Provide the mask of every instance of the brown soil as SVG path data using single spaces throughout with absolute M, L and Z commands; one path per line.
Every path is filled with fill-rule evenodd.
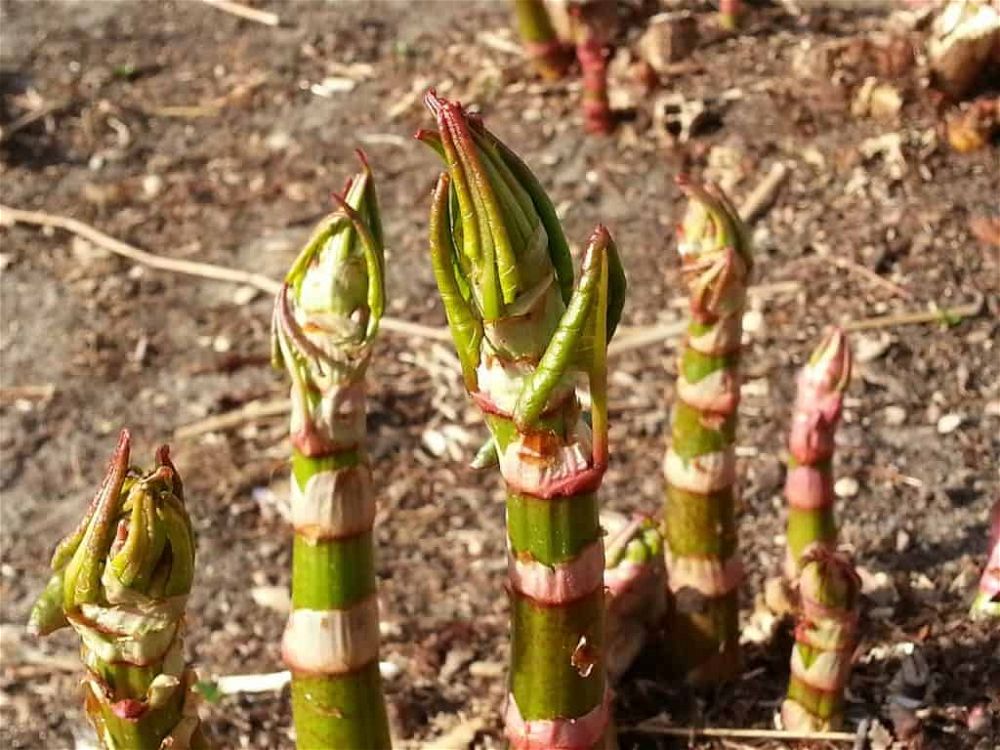
M 631 287 L 625 326 L 669 322 L 681 315 L 673 229 L 683 205 L 671 179 L 679 169 L 704 169 L 713 145 L 734 148 L 741 179 L 732 190 L 739 202 L 778 159 L 793 167 L 777 203 L 755 226 L 757 283 L 784 285 L 753 305 L 759 323 L 749 334 L 740 438 L 745 612 L 781 558 L 783 442 L 796 370 L 825 324 L 985 299 L 981 313 L 949 324 L 897 325 L 854 334 L 861 355 L 840 435 L 836 474 L 858 481 L 857 495 L 840 501 L 843 537 L 869 572 L 887 574 L 897 593 L 873 593 L 848 699 L 848 724 L 876 716 L 886 727 L 912 719 L 885 707 L 892 679 L 911 643 L 931 667 L 919 717 L 926 748 L 994 747 L 995 736 L 966 729 L 968 710 L 983 702 L 1000 730 L 1000 634 L 965 618 L 985 551 L 987 511 L 997 494 L 1000 405 L 999 251 L 969 234 L 969 218 L 995 212 L 1000 180 L 995 147 L 959 156 L 937 139 L 938 115 L 915 67 L 895 81 L 906 99 L 899 123 L 856 118 L 845 103 L 865 72 L 847 54 L 844 70 L 810 80 L 797 76 L 791 64 L 801 46 L 846 42 L 885 26 L 885 13 L 818 12 L 797 21 L 776 7 L 757 11 L 747 34 L 707 40 L 669 79 L 669 90 L 693 99 L 732 92 L 712 125 L 672 148 L 656 136 L 645 97 L 614 138 L 583 137 L 578 112 L 579 84 L 537 84 L 524 63 L 494 42 L 509 37 L 506 6 L 441 1 L 382 4 L 271 3 L 287 22 L 277 29 L 249 23 L 194 1 L 179 3 L 2 3 L 2 126 L 43 105 L 52 109 L 2 142 L 3 204 L 73 216 L 153 252 L 281 275 L 364 146 L 377 172 L 388 241 L 390 315 L 435 325 L 443 323 L 424 249 L 429 191 L 439 167 L 432 153 L 408 137 L 430 121 L 418 100 L 426 86 L 479 105 L 491 126 L 532 164 L 562 212 L 570 238 L 581 242 L 596 221 L 608 224 L 624 251 Z M 199 575 L 190 606 L 187 652 L 203 677 L 280 670 L 278 643 L 285 614 L 254 600 L 288 584 L 289 534 L 278 509 L 285 490 L 285 420 L 265 418 L 222 433 L 172 441 L 176 428 L 257 399 L 280 398 L 287 385 L 266 363 L 270 301 L 228 285 L 142 269 L 61 233 L 16 225 L 2 235 L 3 387 L 53 385 L 51 399 L 3 399 L 0 443 L 2 507 L 0 745 L 13 748 L 65 748 L 88 737 L 78 699 L 74 636 L 65 632 L 35 645 L 21 631 L 54 544 L 81 513 L 121 425 L 132 428 L 141 457 L 171 439 L 199 535 Z M 497 747 L 507 648 L 503 508 L 496 478 L 464 467 L 483 431 L 462 390 L 449 346 L 386 334 L 371 370 L 371 452 L 382 494 L 378 530 L 384 658 L 400 669 L 386 684 L 399 739 L 424 741 L 471 720 L 478 747 Z M 655 512 L 661 496 L 660 461 L 676 364 L 670 345 L 653 345 L 613 361 L 613 460 L 602 497 L 609 508 Z M 641 671 L 619 691 L 620 723 L 666 712 L 676 724 L 769 728 L 786 680 L 787 642 L 747 648 L 745 679 L 714 694 L 694 696 Z M 218 747 L 291 748 L 288 691 L 225 698 L 202 712 Z M 899 133 L 903 162 L 859 149 L 867 138 Z M 667 747 L 666 739 L 624 732 L 621 746 Z M 907 297 L 873 281 L 858 266 L 906 287 Z M 941 416 L 962 415 L 958 428 L 939 435 Z M 452 453 L 430 455 L 438 434 Z M 197 112 L 166 108 L 215 103 Z

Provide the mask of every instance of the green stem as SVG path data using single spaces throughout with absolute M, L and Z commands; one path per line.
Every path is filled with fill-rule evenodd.
M 344 750 L 389 748 L 391 743 L 378 659 L 377 585 L 372 526 L 374 515 L 371 473 L 364 447 L 365 427 L 364 377 L 384 305 L 382 232 L 371 172 L 362 153 L 363 171 L 352 179 L 344 195 L 335 197 L 340 209 L 323 221 L 292 267 L 274 310 L 274 348 L 276 360 L 292 377 L 292 517 L 294 529 L 292 573 L 292 608 L 282 645 L 283 656 L 292 673 L 292 705 L 298 748 Z
M 664 466 L 666 493 L 664 509 L 665 555 L 673 604 L 669 614 L 666 653 L 669 670 L 683 674 L 692 684 L 714 684 L 733 678 L 740 667 L 737 593 L 740 575 L 737 545 L 734 444 L 739 390 L 739 365 L 743 307 L 751 263 L 746 233 L 727 198 L 713 186 L 701 187 L 679 178 L 678 182 L 691 201 L 680 235 L 682 272 L 690 291 L 691 321 L 680 354 L 678 382 L 671 422 L 671 439 Z
M 292 703 L 298 746 L 304 750 L 310 748 L 387 748 L 391 746 L 377 657 L 361 667 L 343 674 L 316 674 L 293 668 Z M 295 532 L 293 550 L 292 604 L 295 610 L 347 610 L 375 594 L 377 584 L 372 530 L 342 539 L 315 539 L 306 533 Z M 293 450 L 292 479 L 303 492 L 310 479 L 323 472 L 349 470 L 359 466 L 359 453 L 355 447 L 342 452 L 320 457 L 309 457 Z
M 543 0 L 513 0 L 516 25 L 527 55 L 531 60 L 540 76 L 548 80 L 557 80 L 563 77 L 567 72 L 571 59 L 567 46 L 559 39 Z
M 60 544 L 53 558 L 53 575 L 31 613 L 30 628 L 41 636 L 70 624 L 83 641 L 81 654 L 88 673 L 84 682 L 85 707 L 103 748 L 111 749 L 160 750 L 168 745 L 182 750 L 205 747 L 192 690 L 195 674 L 183 667 L 183 610 L 194 576 L 194 541 L 191 523 L 183 502 L 183 486 L 164 445 L 156 453 L 157 468 L 145 475 L 129 468 L 130 434 L 123 430 L 103 484 L 80 526 Z
M 507 533 L 511 562 L 512 656 L 506 732 L 514 747 L 547 746 L 533 728 L 530 741 L 525 722 L 545 721 L 554 742 L 573 747 L 595 747 L 608 731 L 604 638 L 603 550 L 596 495 L 608 458 L 607 427 L 606 347 L 622 309 L 625 281 L 617 250 L 603 226 L 592 235 L 576 284 L 566 243 L 550 202 L 526 166 L 462 108 L 431 93 L 426 101 L 438 120 L 438 133 L 420 137 L 444 157 L 449 171 L 438 180 L 431 211 L 430 244 L 432 265 L 468 389 L 482 409 L 507 493 Z M 592 401 L 592 431 L 585 420 L 574 388 L 577 375 L 586 375 Z M 504 277 L 503 294 L 484 293 L 484 283 Z M 488 253 L 483 248 L 508 246 L 504 252 Z
M 850 379 L 852 356 L 846 336 L 839 328 L 829 329 L 798 376 L 797 392 L 789 438 L 789 457 L 785 493 L 789 505 L 787 529 L 788 554 L 785 565 L 785 580 L 794 588 L 803 557 L 810 549 L 817 546 L 832 550 L 837 546 L 837 526 L 834 515 L 834 501 L 832 461 L 835 442 L 835 433 L 840 419 L 844 394 Z
M 791 662 L 791 676 L 786 699 L 781 708 L 782 723 L 787 731 L 835 731 L 842 723 L 843 693 L 849 677 L 850 665 L 856 643 L 860 581 L 850 560 L 845 556 L 817 546 L 805 555 L 799 583 L 800 605 Z

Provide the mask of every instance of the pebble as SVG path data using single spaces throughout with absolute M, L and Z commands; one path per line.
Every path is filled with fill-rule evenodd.
M 902 528 L 897 531 L 895 545 L 897 553 L 904 553 L 909 547 L 911 542 L 911 538 L 908 532 Z
M 426 429 L 422 435 L 422 442 L 427 451 L 434 457 L 439 458 L 445 455 L 448 450 L 448 442 L 446 437 L 439 431 L 432 429 Z
M 164 184 L 163 178 L 156 174 L 148 174 L 143 177 L 141 185 L 144 196 L 149 199 L 157 197 L 162 191 Z
M 900 426 L 906 421 L 907 413 L 905 409 L 899 406 L 892 405 L 887 407 L 883 410 L 883 414 L 886 424 L 893 426 Z
M 250 589 L 251 598 L 257 605 L 277 612 L 288 612 L 291 608 L 291 602 L 289 593 L 287 587 L 281 586 L 256 586 Z
M 475 661 L 470 664 L 468 668 L 469 674 L 475 677 L 490 678 L 498 678 L 504 675 L 506 668 L 504 664 L 497 661 Z
M 232 342 L 227 336 L 219 334 L 212 341 L 212 347 L 215 352 L 220 353 L 224 353 L 230 351 L 232 347 Z
M 937 429 L 938 433 L 944 435 L 955 431 L 962 423 L 964 419 L 963 415 L 956 413 L 949 413 L 940 417 L 937 422 Z
M 379 662 L 379 671 L 382 678 L 386 680 L 392 680 L 402 673 L 402 667 L 393 660 L 395 658 L 401 658 L 391 654 L 387 658 L 388 660 Z
M 860 487 L 859 483 L 854 477 L 842 477 L 835 482 L 834 491 L 837 496 L 843 498 L 849 498 L 854 497 L 858 494 Z
M 265 145 L 269 150 L 277 152 L 286 150 L 292 142 L 291 135 L 285 131 L 277 130 L 268 135 L 265 141 Z
M 761 311 L 752 309 L 743 314 L 742 323 L 744 331 L 751 333 L 757 333 L 763 328 L 764 322 L 764 317 Z
M 865 363 L 873 361 L 884 355 L 893 343 L 892 337 L 889 334 L 885 333 L 877 336 L 865 336 L 857 337 L 853 344 L 855 351 L 855 359 L 861 363 Z
M 249 285 L 240 285 L 234 292 L 232 297 L 234 304 L 241 306 L 247 304 L 255 299 L 262 291 L 256 287 Z

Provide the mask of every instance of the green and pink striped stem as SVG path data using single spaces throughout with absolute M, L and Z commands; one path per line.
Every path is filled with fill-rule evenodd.
M 742 0 L 720 0 L 719 21 L 721 27 L 729 31 L 734 31 L 738 29 L 743 11 L 743 4 Z
M 607 606 L 605 647 L 608 676 L 611 683 L 616 683 L 635 660 L 653 632 L 660 628 L 666 611 L 665 578 L 662 537 L 655 522 L 647 516 L 639 515 L 629 518 L 617 514 L 601 513 L 601 523 L 607 534 L 605 539 L 606 557 L 604 578 Z
M 603 226 L 594 231 L 575 282 L 571 257 L 553 206 L 525 164 L 461 107 L 431 93 L 425 101 L 437 119 L 438 130 L 417 135 L 441 155 L 447 166 L 434 191 L 430 223 L 430 250 L 435 276 L 469 393 L 482 411 L 496 449 L 500 473 L 505 483 L 512 629 L 510 688 L 505 731 L 514 748 L 582 750 L 603 744 L 610 718 L 604 659 L 604 557 L 596 494 L 608 461 L 606 347 L 621 312 L 625 282 L 616 249 Z M 590 425 L 585 419 L 574 385 L 579 375 L 586 375 L 592 404 Z
M 835 433 L 841 417 L 844 395 L 851 377 L 852 357 L 846 334 L 840 328 L 830 328 L 798 376 L 796 396 L 789 439 L 789 460 L 785 491 L 788 504 L 787 549 L 784 568 L 785 580 L 794 586 L 799 574 L 803 555 L 816 545 L 833 551 L 837 544 L 837 527 L 833 512 L 834 502 L 832 462 L 835 448 Z
M 980 579 L 977 593 L 971 608 L 971 616 L 976 619 L 986 619 L 1000 617 L 1000 498 L 994 504 L 991 511 L 990 536 L 990 552 L 988 560 Z
M 857 642 L 860 582 L 850 558 L 818 546 L 804 556 L 798 587 L 800 606 L 791 661 L 791 674 L 787 697 L 781 708 L 782 725 L 786 731 L 813 732 L 836 730 L 842 723 L 844 689 L 848 681 L 853 655 Z
M 689 199 L 688 209 L 679 231 L 678 247 L 684 280 L 689 289 L 691 318 L 681 353 L 671 425 L 671 439 L 664 461 L 666 496 L 664 512 L 665 557 L 669 587 L 674 597 L 668 618 L 667 655 L 671 667 L 693 684 L 714 684 L 733 677 L 739 668 L 737 590 L 743 574 L 737 548 L 734 439 L 740 392 L 739 362 L 746 291 L 752 263 L 747 232 L 729 199 L 714 185 L 700 186 L 681 176 L 677 183 Z
M 572 60 L 571 48 L 559 37 L 543 0 L 513 0 L 516 24 L 525 52 L 537 71 L 544 79 L 552 81 L 562 78 L 566 73 Z
M 123 429 L 102 485 L 80 524 L 58 545 L 52 560 L 53 575 L 30 615 L 29 630 L 44 636 L 69 624 L 82 639 L 81 654 L 87 673 L 84 683 L 85 708 L 104 750 L 194 750 L 207 747 L 200 728 L 194 673 L 185 667 L 182 638 L 184 613 L 194 574 L 195 544 L 191 522 L 185 507 L 181 480 L 170 460 L 167 445 L 156 451 L 156 468 L 147 474 L 130 468 L 130 434 Z
M 575 5 L 572 10 L 576 28 L 576 53 L 580 66 L 583 82 L 583 113 L 585 130 L 590 133 L 602 135 L 610 134 L 614 128 L 614 118 L 610 107 L 608 91 L 608 64 L 609 50 L 605 40 L 605 31 L 599 27 L 600 17 L 590 17 L 587 5 Z
M 376 508 L 372 488 L 372 475 L 365 448 L 366 422 L 365 375 L 383 309 L 383 253 L 381 225 L 371 171 L 362 154 L 363 170 L 350 181 L 342 196 L 333 196 L 340 207 L 323 220 L 295 262 L 276 301 L 273 322 L 274 361 L 291 375 L 291 512 L 294 531 L 291 612 L 282 641 L 282 655 L 292 674 L 292 702 L 298 748 L 344 750 L 389 748 L 390 738 L 378 664 L 379 638 L 373 527 Z

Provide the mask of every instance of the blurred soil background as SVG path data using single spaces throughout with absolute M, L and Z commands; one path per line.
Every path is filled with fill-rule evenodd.
M 419 99 L 427 88 L 478 106 L 492 129 L 524 156 L 547 188 L 577 246 L 597 221 L 607 223 L 622 248 L 631 285 L 624 326 L 669 326 L 684 316 L 674 231 L 683 205 L 672 179 L 681 170 L 715 175 L 740 202 L 780 163 L 788 175 L 754 227 L 757 293 L 750 300 L 739 444 L 742 489 L 743 609 L 750 636 L 743 679 L 713 694 L 695 695 L 638 670 L 618 692 L 620 725 L 662 714 L 673 724 L 770 728 L 787 680 L 788 638 L 763 639 L 756 596 L 782 559 L 784 446 L 795 372 L 827 323 L 853 323 L 857 360 L 836 460 L 842 540 L 854 550 L 865 577 L 864 635 L 848 696 L 848 725 L 868 719 L 872 747 L 888 747 L 890 729 L 911 748 L 993 748 L 1000 730 L 1000 633 L 965 617 L 986 552 L 987 512 L 997 493 L 1000 416 L 1000 270 L 995 223 L 1000 185 L 996 144 L 961 155 L 950 148 L 942 130 L 942 103 L 927 88 L 921 26 L 884 3 L 790 3 L 754 7 L 739 36 L 715 33 L 712 6 L 697 2 L 631 7 L 640 15 L 683 4 L 705 31 L 695 49 L 660 72 L 660 88 L 646 93 L 628 76 L 628 58 L 612 61 L 613 102 L 624 118 L 611 138 L 582 134 L 578 79 L 543 85 L 522 56 L 501 2 L 258 3 L 282 17 L 278 28 L 242 20 L 201 2 L 6 2 L 0 3 L 0 173 L 3 205 L 70 216 L 153 253 L 281 276 L 364 148 L 374 166 L 386 225 L 389 315 L 429 325 L 444 325 L 425 251 L 429 194 L 440 164 L 411 134 L 432 124 Z M 142 463 L 161 441 L 171 442 L 199 535 L 199 571 L 189 609 L 186 651 L 203 678 L 278 672 L 290 563 L 285 416 L 271 413 L 206 433 L 196 428 L 205 418 L 284 399 L 286 379 L 268 367 L 270 299 L 253 288 L 149 269 L 67 233 L 17 224 L 0 228 L 2 325 L 0 645 L 0 746 L 12 748 L 83 748 L 92 740 L 79 704 L 76 638 L 66 631 L 38 644 L 22 632 L 30 605 L 44 583 L 52 547 L 84 512 L 121 426 L 131 427 Z M 384 332 L 370 371 L 370 447 L 380 494 L 377 534 L 386 686 L 400 746 L 498 747 L 508 645 L 502 495 L 495 474 L 466 468 L 485 431 L 462 389 L 451 344 Z M 662 498 L 661 460 L 676 369 L 673 342 L 666 339 L 621 354 L 612 359 L 612 463 L 601 494 L 606 508 L 657 512 Z M 218 748 L 291 748 L 288 688 L 228 695 L 202 709 Z M 873 115 L 856 98 L 870 76 L 899 95 Z M 624 731 L 621 747 L 684 747 L 688 741 Z M 691 747 L 778 747 L 782 744 L 702 740 Z M 907 325 L 905 313 L 965 309 Z M 888 35 L 901 54 L 870 54 Z

